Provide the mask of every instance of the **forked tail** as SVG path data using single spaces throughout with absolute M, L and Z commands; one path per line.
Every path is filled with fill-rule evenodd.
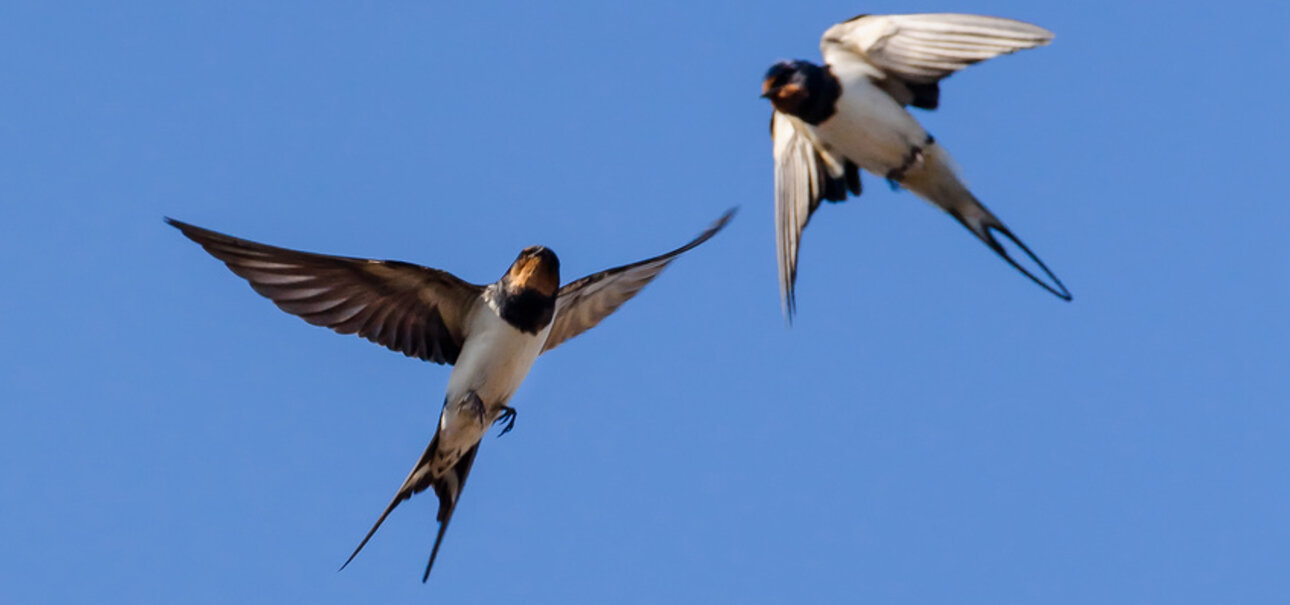
M 435 436 L 418 462 L 395 496 L 353 552 L 341 567 L 341 571 L 351 562 L 369 541 L 391 512 L 401 503 L 416 494 L 432 486 L 439 501 L 437 519 L 439 527 L 429 560 L 421 581 L 427 581 L 468 475 L 479 448 L 478 442 L 457 460 L 449 470 L 438 477 L 431 476 L 429 470 L 439 445 L 439 435 L 437 431 Z
M 1033 252 L 996 217 L 977 201 L 972 198 L 972 203 L 966 207 L 967 213 L 962 212 L 960 208 L 946 208 L 947 212 L 975 235 L 1000 257 L 1035 283 L 1056 296 L 1066 301 L 1072 300 L 1072 295 L 1060 280 L 1037 255 Z M 1016 260 L 996 237 L 995 233 L 1000 234 L 1022 251 L 1053 283 L 1046 282 Z

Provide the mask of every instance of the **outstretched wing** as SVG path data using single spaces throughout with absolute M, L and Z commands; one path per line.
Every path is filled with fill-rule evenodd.
M 827 63 L 834 64 L 860 60 L 877 67 L 889 78 L 883 87 L 901 103 L 934 110 L 939 102 L 939 80 L 972 64 L 997 56 L 1048 44 L 1054 37 L 1054 33 L 1035 25 L 1005 18 L 965 14 L 939 13 L 935 14 L 862 15 L 827 29 L 821 40 L 821 51 Z
M 405 355 L 437 363 L 454 364 L 466 336 L 467 320 L 483 288 L 463 281 L 446 272 L 407 263 L 323 255 L 281 248 L 240 239 L 167 218 L 168 222 L 228 266 L 236 274 L 247 280 L 255 291 L 272 300 L 281 309 L 315 325 L 328 327 L 342 334 L 355 334 Z
M 542 352 L 551 350 L 563 342 L 593 327 L 616 310 L 649 283 L 677 256 L 705 242 L 726 226 L 736 212 L 733 207 L 695 239 L 681 247 L 656 257 L 589 275 L 563 286 L 558 293 L 553 324 Z
M 811 216 L 822 200 L 841 201 L 846 199 L 848 192 L 859 195 L 861 186 L 858 168 L 854 163 L 820 150 L 810 139 L 804 129 L 799 129 L 794 118 L 775 112 L 771 124 L 775 169 L 775 227 L 781 301 L 785 315 L 790 321 L 795 309 L 794 289 L 797 259 L 801 235 Z

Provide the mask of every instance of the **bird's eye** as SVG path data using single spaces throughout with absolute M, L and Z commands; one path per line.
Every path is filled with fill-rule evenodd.
M 791 80 L 795 70 L 790 64 L 782 62 L 776 64 L 769 69 L 764 80 L 764 89 L 767 90 L 784 86 Z
M 788 66 L 783 66 L 774 74 L 773 86 L 780 87 L 788 84 L 796 72 L 796 70 Z

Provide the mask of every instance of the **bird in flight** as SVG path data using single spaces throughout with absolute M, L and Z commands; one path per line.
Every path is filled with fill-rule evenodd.
M 560 286 L 559 261 L 555 253 L 541 245 L 525 248 L 498 281 L 484 286 L 468 283 L 444 271 L 403 262 L 324 255 L 281 248 L 232 237 L 172 219 L 165 219 L 285 311 L 343 334 L 355 334 L 407 356 L 452 366 L 436 433 L 395 496 L 341 569 L 351 562 L 395 507 L 415 494 L 432 487 L 438 499 L 438 531 L 422 581 L 427 580 L 485 432 L 494 423 L 507 423 L 502 434 L 513 428 L 516 412 L 507 404 L 539 355 L 598 324 L 653 280 L 677 256 L 705 242 L 726 226 L 735 212 L 731 209 L 691 242 L 660 256 L 596 273 Z
M 785 315 L 791 320 L 795 307 L 794 286 L 801 233 L 822 199 L 837 203 L 861 192 L 860 168 L 911 191 L 950 214 L 1009 264 L 1053 294 L 1069 302 L 1071 294 L 1051 270 L 992 213 L 981 204 L 956 175 L 950 156 L 906 109 L 907 105 L 930 110 L 939 107 L 939 81 L 967 66 L 992 57 L 1048 44 L 1054 35 L 1042 27 L 1004 18 L 949 14 L 862 15 L 830 27 L 820 40 L 824 66 L 798 60 L 778 62 L 767 71 L 761 91 L 774 107 L 771 123 L 775 169 L 775 215 L 780 289 Z M 1046 280 L 1016 259 L 995 236 L 1002 236 L 1028 257 Z

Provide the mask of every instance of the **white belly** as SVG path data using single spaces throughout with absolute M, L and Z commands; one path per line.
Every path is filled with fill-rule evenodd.
M 836 153 L 846 157 L 863 169 L 882 177 L 903 165 L 912 147 L 925 145 L 927 133 L 902 106 L 860 73 L 837 73 L 843 89 L 836 113 L 815 128 L 818 140 Z
M 550 329 L 550 324 L 536 335 L 519 331 L 502 319 L 488 306 L 482 306 L 472 319 L 468 338 L 459 355 L 449 380 L 446 395 L 451 402 L 474 391 L 490 409 L 503 407 L 523 381 L 540 352 Z
M 481 306 L 471 321 L 469 336 L 459 355 L 449 380 L 438 429 L 439 451 L 430 471 L 433 476 L 439 476 L 458 461 L 460 456 L 478 443 L 523 381 L 540 352 L 548 334 L 550 326 L 535 335 L 523 333 L 501 319 L 490 306 Z M 473 392 L 484 407 L 469 404 Z

